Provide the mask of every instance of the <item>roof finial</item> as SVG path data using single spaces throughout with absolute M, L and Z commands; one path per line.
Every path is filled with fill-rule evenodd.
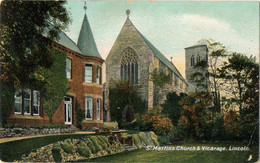
M 85 15 L 86 13 L 87 8 L 86 4 L 86 0 L 84 3 L 84 7 L 83 7 L 85 11 Z
M 130 12 L 130 10 L 128 9 L 126 10 L 127 18 L 129 18 Z

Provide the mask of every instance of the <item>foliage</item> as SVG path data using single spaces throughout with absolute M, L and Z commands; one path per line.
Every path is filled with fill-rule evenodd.
M 176 92 L 171 92 L 167 94 L 167 98 L 163 104 L 162 105 L 162 113 L 166 115 L 166 117 L 170 118 L 173 124 L 173 125 L 177 125 L 181 114 L 182 108 L 183 107 L 179 104 L 180 100 L 186 96 L 187 96 L 186 94 L 182 93 L 179 95 L 176 94 Z
M 145 145 L 148 145 L 149 144 L 145 134 L 144 132 L 140 132 L 138 135 L 141 141 L 144 142 Z
M 0 85 L 1 91 L 0 89 L 1 95 L 1 103 L 0 103 L 2 111 L 2 117 L 0 117 L 0 120 L 1 118 L 2 122 L 0 122 L 1 123 L 5 125 L 7 122 L 7 117 L 9 117 L 11 112 L 11 108 L 13 108 L 14 104 L 14 99 L 15 89 L 13 83 L 9 81 L 4 83 L 0 81 L 1 87 Z
M 238 118 L 236 112 L 232 110 L 229 111 L 229 112 L 225 114 L 224 119 L 224 126 L 226 130 L 227 130 L 229 134 L 235 137 L 237 137 L 239 133 L 238 127 L 239 129 Z
M 207 109 L 211 104 L 212 97 L 210 93 L 204 92 L 199 92 L 195 93 L 191 93 L 187 96 L 181 100 L 180 104 L 184 107 L 182 111 L 181 116 L 178 122 L 178 125 L 183 125 L 185 129 L 188 134 L 186 138 L 198 139 L 207 137 L 209 135 L 208 133 L 210 128 L 207 123 L 210 119 L 210 113 L 208 109 Z
M 62 161 L 62 157 L 60 152 L 60 148 L 59 147 L 55 147 L 55 145 L 52 149 L 52 155 L 55 162 L 61 162 Z
M 108 148 L 108 146 L 106 142 L 102 137 L 103 136 L 96 136 L 98 144 L 102 147 L 103 151 L 104 150 Z
M 104 130 L 118 130 L 118 123 L 116 122 L 104 122 L 102 128 Z
M 143 113 L 147 108 L 147 102 L 144 101 L 140 96 L 138 90 L 139 92 L 139 87 L 135 86 L 132 86 L 130 80 L 128 80 L 116 82 L 111 79 L 112 80 L 112 84 L 109 89 L 109 105 L 111 116 L 111 120 L 113 121 L 117 121 L 120 127 L 122 120 L 122 113 L 124 109 L 127 105 L 130 105 L 133 109 L 134 113 Z
M 162 146 L 169 145 L 170 143 L 170 141 L 167 137 L 163 136 L 158 136 L 158 143 Z
M 62 149 L 67 153 L 68 153 L 72 154 L 73 152 L 73 146 L 70 139 L 66 139 L 64 143 L 61 144 Z
M 53 63 L 49 69 L 42 68 L 40 67 L 36 70 L 38 74 L 41 74 L 41 78 L 42 78 L 46 81 L 46 85 L 42 85 L 41 89 L 37 89 L 41 92 L 42 103 L 43 101 L 43 107 L 45 111 L 48 115 L 50 120 L 52 120 L 52 117 L 55 112 L 56 111 L 64 96 L 69 87 L 68 86 L 65 71 L 65 60 L 66 54 L 55 49 L 52 49 L 51 52 L 53 59 Z
M 135 146 L 139 149 L 141 148 L 141 141 L 138 135 L 137 134 L 133 134 L 132 137 L 134 141 Z
M 76 99 L 75 110 L 76 114 L 76 118 L 77 124 L 81 124 L 82 120 L 83 120 L 85 115 L 84 114 L 83 108 L 82 110 L 80 107 L 80 105 Z
M 90 140 L 91 140 L 94 146 L 95 150 L 96 153 L 100 151 L 101 151 L 100 146 L 98 144 L 96 136 L 90 136 Z
M 5 128 L 24 128 L 28 129 L 32 128 L 37 129 L 44 129 L 45 128 L 50 129 L 61 128 L 65 128 L 68 126 L 64 125 L 55 124 L 51 124 L 49 125 L 43 125 L 31 126 L 27 126 L 13 125 L 6 125 Z
M 32 2 L 26 1 L 11 1 L 5 0 L 1 2 L 0 9 L 1 20 L 0 29 L 0 38 L 1 36 L 0 49 L 1 53 L 0 60 L 5 63 L 3 66 L 3 72 L 0 79 L 5 82 L 9 81 L 14 82 L 15 88 L 16 90 L 20 88 L 33 88 L 37 90 L 41 88 L 41 86 L 49 82 L 40 76 L 42 75 L 36 72 L 37 67 L 44 68 L 49 68 L 53 62 L 53 57 L 50 50 L 50 44 L 52 40 L 59 39 L 58 35 L 59 31 L 65 29 L 70 20 L 66 8 L 64 7 L 65 1 L 52 2 L 50 1 L 36 1 Z M 41 37 L 43 33 L 45 33 L 45 37 Z
M 156 134 L 152 131 L 149 132 L 152 140 L 155 146 L 159 146 L 160 145 L 157 139 L 158 138 Z
M 156 67 L 151 74 L 153 83 L 154 83 L 154 85 L 159 87 L 162 88 L 165 84 L 170 82 L 171 78 L 170 79 L 170 74 L 167 75 L 163 72 L 161 72 L 159 73 Z
M 110 148 L 107 148 L 106 150 L 110 156 L 112 153 L 112 152 Z
M 90 154 L 89 148 L 88 148 L 84 142 L 81 142 L 77 148 L 78 153 L 82 156 L 89 158 Z
M 87 139 L 89 143 L 88 146 L 93 154 L 97 153 L 99 151 L 96 151 L 96 149 L 93 143 L 89 137 L 88 139 Z

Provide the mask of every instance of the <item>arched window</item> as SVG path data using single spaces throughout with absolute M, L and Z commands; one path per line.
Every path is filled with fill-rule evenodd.
M 193 54 L 191 57 L 191 66 L 194 66 L 195 62 Z
M 201 62 L 200 61 L 200 57 L 201 56 L 197 55 L 197 63 Z
M 130 79 L 132 85 L 137 84 L 138 84 L 138 57 L 136 53 L 132 48 L 128 47 L 124 50 L 123 55 L 121 61 L 121 67 L 120 72 L 121 80 Z

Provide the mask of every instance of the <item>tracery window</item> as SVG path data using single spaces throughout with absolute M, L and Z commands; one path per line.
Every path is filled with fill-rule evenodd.
M 131 79 L 130 80 L 132 85 L 138 84 L 138 57 L 136 53 L 132 48 L 129 47 L 124 50 L 123 55 L 121 61 L 120 72 L 121 80 Z

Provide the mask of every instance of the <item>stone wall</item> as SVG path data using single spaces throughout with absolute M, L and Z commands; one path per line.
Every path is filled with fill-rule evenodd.
M 41 129 L 37 128 L 23 128 L 17 127 L 15 128 L 0 128 L 0 138 L 20 137 L 28 136 L 43 135 L 59 134 L 64 133 L 75 133 L 73 132 L 78 131 L 78 129 L 74 128 L 45 128 Z
M 196 72 L 201 71 L 205 73 L 203 74 L 207 73 L 207 69 L 203 69 L 194 68 L 194 66 L 191 66 L 191 57 L 194 56 L 195 65 L 197 63 L 197 59 L 198 55 L 200 57 L 200 61 L 205 60 L 207 63 L 208 57 L 208 50 L 206 45 L 196 45 L 191 47 L 185 48 L 185 67 L 186 81 L 187 81 L 189 85 L 188 92 L 195 92 L 195 90 L 199 91 L 203 89 L 199 88 L 196 88 L 196 82 L 195 84 L 194 79 L 191 78 L 191 74 L 195 73 Z M 207 82 L 206 80 L 205 82 Z

